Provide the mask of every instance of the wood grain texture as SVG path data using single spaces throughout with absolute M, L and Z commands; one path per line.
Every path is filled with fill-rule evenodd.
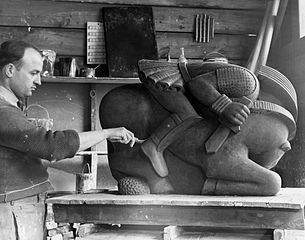
M 170 6 L 193 7 L 197 7 L 218 8 L 241 9 L 261 9 L 265 7 L 266 1 L 264 0 L 217 0 L 219 1 L 211 0 L 204 0 L 206 1 L 198 0 L 166 0 L 168 1 L 150 0 L 145 1 L 139 0 L 131 0 L 127 1 L 121 0 L 55 0 L 61 2 L 78 2 L 93 3 L 116 4 L 120 4 L 143 5 L 166 6 Z
M 85 30 L 76 29 L 72 29 L 68 31 L 64 29 L 33 28 L 29 32 L 27 27 L 14 27 L 16 28 L 8 27 L 0 27 L 0 42 L 2 42 L 11 39 L 22 39 L 33 44 L 41 49 L 51 49 L 55 51 L 59 55 L 81 56 L 85 56 L 86 51 L 85 40 L 86 39 Z
M 76 28 L 85 29 L 87 21 L 102 21 L 102 8 L 110 5 L 100 4 L 88 4 L 73 2 L 64 2 L 24 0 L 17 0 L 13 1 L 5 0 L 0 1 L 0 9 L 7 9 L 0 14 L 0 23 L 4 26 L 26 26 L 52 28 Z M 183 9 L 175 7 L 171 8 L 163 7 L 153 7 L 153 11 L 156 31 L 181 32 L 193 32 L 194 18 L 195 15 L 204 13 L 212 16 L 215 20 L 215 32 L 219 33 L 240 34 L 257 33 L 262 19 L 263 10 L 254 11 L 227 9 L 221 9 L 185 8 Z
M 115 230 L 110 230 L 104 229 L 100 232 L 91 234 L 87 236 L 81 237 L 76 237 L 76 240 L 144 240 L 142 239 L 149 240 L 163 240 L 163 236 L 162 238 L 163 233 L 161 231 L 157 231 L 137 230 L 119 230 L 121 229 Z
M 74 195 L 69 195 L 56 198 L 52 198 L 48 200 L 49 203 L 58 204 L 80 204 L 93 205 L 98 204 L 105 205 L 109 204 L 114 205 L 121 205 L 125 206 L 130 205 L 146 205 L 179 206 L 214 207 L 220 207 L 263 208 L 272 209 L 270 208 L 285 209 L 303 209 L 305 202 L 305 190 L 299 188 L 295 189 L 291 188 L 284 188 L 275 196 L 266 197 L 256 196 L 211 196 L 189 195 L 159 195 L 155 194 L 145 195 L 127 195 L 105 194 Z
M 198 227 L 190 227 L 172 226 L 168 226 L 164 228 L 164 236 L 163 240 L 195 240 L 193 239 L 202 240 L 238 240 L 236 239 L 243 240 L 273 240 L 272 230 L 254 229 L 256 230 L 246 229 L 240 229 L 236 228 L 232 229 L 227 228 L 225 229 L 218 229 Z
M 193 41 L 193 35 L 190 33 L 176 33 L 158 32 L 156 37 L 157 41 L 158 49 L 169 46 L 171 50 L 170 52 L 172 58 L 179 58 L 181 46 L 185 48 L 185 56 L 192 59 L 201 58 L 207 53 L 212 51 L 219 50 L 230 59 L 236 60 L 237 59 L 246 59 L 250 52 L 252 46 L 253 46 L 255 38 L 241 35 L 216 35 L 214 40 L 207 44 L 201 44 Z M 0 42 L 14 38 L 22 39 L 31 43 L 42 49 L 46 48 L 54 50 L 59 55 L 82 56 L 86 56 L 86 33 L 84 29 L 71 29 L 68 31 L 64 29 L 54 28 L 31 28 L 30 33 L 27 27 L 20 27 L 16 28 L 6 27 L 0 27 Z
M 280 209 L 232 207 L 213 207 L 191 206 L 145 205 L 144 204 L 132 205 L 116 205 L 110 204 L 102 205 L 94 204 L 96 205 L 87 204 L 75 205 L 71 204 L 67 205 L 53 204 L 53 208 L 55 216 L 55 221 L 60 222 L 90 222 L 101 223 L 124 224 L 159 225 L 199 226 L 212 227 L 262 229 L 304 229 L 304 218 L 302 210 Z

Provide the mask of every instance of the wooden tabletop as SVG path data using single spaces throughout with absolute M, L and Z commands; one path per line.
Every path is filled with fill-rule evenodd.
M 48 203 L 65 205 L 70 204 L 78 205 L 85 204 L 105 205 L 109 204 L 114 205 L 146 205 L 185 206 L 230 207 L 248 207 L 294 209 L 303 209 L 305 201 L 305 188 L 282 188 L 280 192 L 275 196 L 266 197 L 258 196 L 212 196 L 190 195 L 158 195 L 154 194 L 146 195 L 121 195 L 105 193 L 91 194 L 73 194 L 50 198 L 47 201 Z

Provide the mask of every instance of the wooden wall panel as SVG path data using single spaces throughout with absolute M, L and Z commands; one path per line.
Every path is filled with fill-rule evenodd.
M 158 49 L 168 46 L 170 46 L 171 51 L 170 51 L 172 58 L 178 58 L 180 53 L 180 47 L 185 47 L 185 56 L 188 58 L 201 58 L 205 54 L 212 51 L 218 50 L 223 53 L 231 59 L 243 59 L 247 58 L 250 52 L 255 39 L 247 36 L 235 35 L 217 35 L 211 42 L 207 43 L 198 43 L 194 42 L 192 34 L 186 33 L 174 34 L 176 33 L 158 33 L 157 36 Z
M 35 45 L 41 49 L 51 49 L 55 51 L 59 55 L 83 56 L 87 55 L 86 54 L 85 50 L 86 46 L 85 38 L 86 40 L 86 34 L 85 30 L 81 29 L 70 29 L 68 32 L 66 29 L 54 28 L 31 28 L 30 33 L 27 27 L 0 27 L 0 42 L 14 38 L 18 39 L 22 39 Z
M 156 0 L 144 0 L 146 1 L 140 0 L 55 0 L 58 2 L 77 2 L 96 3 L 119 4 L 143 5 L 171 6 L 190 7 L 218 8 L 239 9 L 263 9 L 266 5 L 266 1 L 264 0 L 207 0 L 168 0 L 164 1 Z
M 204 13 L 211 16 L 215 19 L 215 33 L 242 34 L 257 33 L 261 23 L 263 11 L 253 11 L 225 9 L 204 9 L 186 8 L 182 10 L 181 8 L 177 8 L 153 7 L 154 13 L 155 25 L 156 31 L 164 31 L 187 32 L 193 32 L 194 20 L 194 16 L 197 14 L 202 14 Z
M 19 0 L 11 1 L 5 0 L 0 1 L 0 9 L 6 9 L 6 11 L 2 11 L 0 17 L 0 25 L 7 26 L 21 26 L 63 28 L 86 28 L 86 22 L 91 21 L 102 21 L 102 8 L 108 5 L 96 4 L 73 3 L 49 1 Z M 153 7 L 156 31 L 183 32 L 193 32 L 194 15 L 205 13 L 215 18 L 215 32 L 219 33 L 240 34 L 257 33 L 263 13 L 263 11 L 234 10 L 232 9 L 209 9 L 187 8 L 183 9 L 179 8 Z
M 191 1 L 187 8 L 171 7 L 153 7 L 158 48 L 171 46 L 171 54 L 172 58 L 179 58 L 179 47 L 185 47 L 188 59 L 200 59 L 205 52 L 219 50 L 226 55 L 231 60 L 241 62 L 245 62 L 254 43 L 253 38 L 247 36 L 250 34 L 256 34 L 260 26 L 263 10 L 248 10 L 249 9 L 261 8 L 265 1 L 261 0 L 256 1 L 250 0 L 243 3 L 243 8 L 247 10 L 237 10 L 233 9 L 237 1 L 230 1 L 232 5 L 226 5 L 229 3 L 222 3 L 223 8 L 220 8 L 211 2 L 205 1 L 200 5 L 209 7 L 208 9 L 200 8 L 194 8 L 191 4 L 196 7 L 199 1 Z M 86 21 L 101 21 L 102 17 L 102 13 L 101 9 L 105 6 L 109 6 L 103 1 L 100 3 L 86 3 L 63 1 L 57 1 L 17 0 L 13 1 L 7 0 L 0 1 L 0 42 L 13 38 L 19 38 L 31 42 L 41 48 L 47 48 L 55 50 L 58 55 L 66 55 L 86 57 Z M 194 16 L 201 13 L 205 13 L 215 18 L 215 38 L 209 43 L 204 43 L 198 44 L 193 41 L 193 34 Z M 230 6 L 230 10 L 224 8 Z M 215 6 L 215 10 L 210 8 Z
M 255 39 L 252 37 L 241 35 L 216 35 L 214 40 L 208 43 L 197 43 L 193 41 L 193 36 L 191 33 L 157 32 L 156 39 L 157 37 L 157 44 L 159 49 L 170 45 L 172 58 L 178 58 L 180 53 L 180 48 L 184 46 L 186 55 L 189 58 L 202 58 L 205 53 L 215 50 L 219 50 L 231 59 L 233 60 L 246 59 L 248 56 Z M 86 56 L 86 31 L 82 29 L 71 29 L 68 31 L 64 29 L 54 28 L 32 28 L 29 32 L 27 27 L 0 27 L 0 42 L 14 38 L 22 39 L 31 43 L 42 49 L 45 48 L 55 50 L 58 55 Z

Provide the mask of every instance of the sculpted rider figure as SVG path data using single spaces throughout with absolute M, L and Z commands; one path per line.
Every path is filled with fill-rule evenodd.
M 201 119 L 201 118 L 186 96 L 191 95 L 202 104 L 206 106 L 219 117 L 226 126 L 233 127 L 239 126 L 244 123 L 250 113 L 249 107 L 237 100 L 244 96 L 253 101 L 257 98 L 259 91 L 259 83 L 255 75 L 247 69 L 236 65 L 230 64 L 222 58 L 221 59 L 209 59 L 200 63 L 188 63 L 182 54 L 179 63 L 167 62 L 166 61 L 144 60 L 139 61 L 139 75 L 140 79 L 157 101 L 172 114 L 161 124 L 141 146 L 142 150 L 150 160 L 155 170 L 159 176 L 164 177 L 168 176 L 168 171 L 165 160 L 163 156 L 163 151 L 176 139 L 180 137 L 184 130 L 188 128 L 193 124 Z

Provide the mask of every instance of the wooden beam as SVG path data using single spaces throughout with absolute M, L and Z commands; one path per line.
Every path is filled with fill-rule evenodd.
M 256 208 L 279 209 L 285 209 L 300 210 L 304 209 L 305 199 L 305 189 L 301 188 L 284 188 L 275 196 L 215 196 L 193 195 L 181 195 L 177 194 L 169 195 L 164 194 L 158 195 L 159 194 L 139 195 L 119 195 L 113 194 L 85 195 L 70 195 L 49 199 L 47 203 L 60 204 L 86 204 L 97 205 L 95 204 L 104 205 L 112 204 L 119 205 L 148 205 L 177 206 L 190 206 L 213 207 L 251 207 Z
M 85 56 L 86 47 L 85 42 L 85 30 L 79 29 L 75 29 L 68 31 L 65 29 L 31 28 L 29 29 L 26 27 L 0 27 L 0 43 L 10 39 L 21 39 L 25 41 L 29 42 L 41 49 L 51 49 L 55 51 L 59 55 L 81 56 Z
M 170 47 L 170 53 L 172 58 L 179 58 L 180 54 L 180 48 L 184 46 L 185 54 L 186 58 L 202 58 L 205 54 L 215 50 L 220 52 L 230 59 L 247 59 L 254 44 L 255 38 L 253 37 L 237 35 L 215 35 L 214 39 L 208 43 L 197 43 L 193 41 L 193 34 L 183 33 L 178 34 L 172 33 L 157 33 L 157 39 L 158 49 L 166 47 Z
M 154 225 L 200 226 L 205 227 L 263 229 L 287 229 L 304 230 L 304 214 L 305 190 L 301 188 L 284 188 L 275 196 L 266 197 L 258 196 L 210 196 L 188 195 L 127 195 L 107 194 L 103 193 L 97 194 L 85 194 L 69 195 L 47 199 L 47 203 L 52 203 L 53 205 L 56 221 L 63 222 L 89 222 L 102 223 L 125 224 Z
M 113 204 L 101 205 L 84 204 L 80 205 L 73 204 L 67 205 L 53 204 L 55 219 L 58 222 L 90 222 L 116 224 L 131 224 L 154 225 L 168 225 L 191 226 L 222 227 L 227 228 L 248 228 L 252 229 L 256 228 L 263 229 L 293 229 L 304 230 L 304 215 L 302 210 L 257 208 L 249 207 L 219 207 L 187 206 L 146 205 L 142 204 L 135 205 L 117 205 Z
M 130 1 L 122 0 L 55 0 L 58 2 L 74 2 L 91 3 L 114 4 L 118 4 L 139 5 L 162 6 L 166 6 L 177 7 L 175 6 L 184 7 L 193 7 L 216 8 L 239 9 L 264 9 L 266 2 L 265 0 L 257 1 L 259 0 L 217 0 L 219 1 L 211 0 L 204 0 L 206 1 L 198 0 L 169 0 L 165 1 L 155 0 L 145 0 L 147 1 L 139 0 L 128 0 Z
M 208 52 L 219 50 L 230 59 L 236 60 L 247 59 L 255 40 L 255 38 L 239 35 L 220 35 L 216 34 L 214 40 L 207 44 L 197 43 L 193 41 L 193 33 L 169 33 L 157 32 L 157 44 L 159 49 L 169 46 L 171 49 L 171 58 L 179 58 L 181 46 L 185 48 L 185 54 L 188 59 L 201 59 Z M 70 29 L 68 32 L 66 29 L 48 28 L 31 28 L 29 32 L 27 27 L 20 27 L 16 28 L 6 27 L 0 27 L 0 42 L 13 38 L 22 39 L 31 43 L 42 49 L 46 48 L 54 50 L 59 55 L 82 56 L 86 56 L 86 35 L 84 29 Z
M 256 239 L 265 240 L 273 240 L 272 230 L 256 229 L 254 230 L 234 228 L 235 229 L 229 228 L 212 228 L 192 227 L 168 226 L 164 228 L 163 240 L 192 240 L 196 239 L 213 240 L 224 240 L 243 239 L 252 240 Z
M 0 14 L 0 19 L 1 25 L 9 26 L 22 27 L 65 28 L 75 28 L 86 29 L 86 23 L 92 21 L 102 21 L 102 8 L 108 5 L 96 4 L 86 4 L 74 2 L 35 1 L 31 0 L 26 1 L 22 0 L 2 0 L 0 3 L 0 9 L 7 9 Z M 215 33 L 242 34 L 257 33 L 261 22 L 263 10 L 255 11 L 229 9 L 209 9 L 187 8 L 182 9 L 175 7 L 171 8 L 165 7 L 153 7 L 153 11 L 156 31 L 179 32 L 193 32 L 194 18 L 195 15 L 204 13 L 211 16 L 215 19 Z

